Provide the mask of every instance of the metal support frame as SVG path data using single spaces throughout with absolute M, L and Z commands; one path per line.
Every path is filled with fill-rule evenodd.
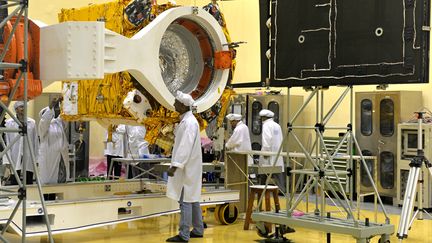
M 153 165 L 162 163 L 166 162 L 170 162 L 170 159 L 166 158 L 152 159 L 140 159 L 130 158 L 132 159 L 126 158 L 112 158 L 112 162 L 109 167 L 108 172 L 107 178 L 108 180 L 113 179 L 119 179 L 112 175 L 113 171 L 113 164 L 116 163 L 125 164 L 126 168 L 126 173 L 125 177 L 128 178 L 129 174 L 130 167 L 137 169 L 139 172 L 139 174 L 132 177 L 131 179 L 136 179 L 141 177 L 145 175 L 149 175 L 155 177 L 157 181 L 158 180 L 162 181 L 166 181 L 165 179 L 158 175 L 154 173 L 155 168 L 156 167 L 152 166 L 148 169 L 144 169 L 140 167 L 139 168 L 139 164 L 153 164 Z
M 361 208 L 360 203 L 366 195 L 367 196 L 374 195 L 374 222 L 377 223 L 378 221 L 378 203 L 377 196 L 374 192 L 366 193 L 362 193 L 361 190 L 361 164 L 356 161 L 355 169 L 356 173 L 356 179 L 355 177 L 356 183 L 357 204 L 357 218 L 360 218 L 360 212 Z M 373 171 L 373 175 L 374 181 L 378 181 L 377 163 L 377 159 L 374 155 Z M 354 183 L 350 183 L 351 186 Z M 366 156 L 364 157 L 368 157 L 370 156 Z
M 432 217 L 427 211 L 423 209 L 423 178 L 422 167 L 425 165 L 432 177 L 432 165 L 426 157 L 425 158 L 423 147 L 423 136 L 422 132 L 423 114 L 425 112 L 416 112 L 417 116 L 417 156 L 412 159 L 410 165 L 409 163 L 410 168 L 406 186 L 401 214 L 398 228 L 397 237 L 401 240 L 408 237 L 408 232 L 417 216 L 418 214 L 418 219 L 423 219 L 423 213 L 427 214 L 431 219 Z M 414 207 L 414 203 L 416 199 L 416 190 L 418 190 L 418 207 L 412 216 Z
M 390 234 L 394 233 L 394 226 L 390 224 L 390 220 L 379 195 L 377 188 L 371 175 L 366 165 L 365 158 L 362 154 L 359 146 L 352 129 L 353 113 L 353 87 L 349 86 L 342 93 L 327 113 L 324 115 L 324 91 L 323 87 L 314 87 L 309 96 L 294 116 L 289 120 L 287 132 L 280 147 L 273 164 L 274 167 L 283 147 L 289 152 L 291 138 L 299 145 L 306 158 L 305 167 L 310 165 L 312 169 L 292 170 L 288 164 L 287 183 L 294 185 L 295 181 L 294 175 L 299 174 L 300 178 L 286 198 L 286 212 L 253 212 L 252 219 L 257 222 L 268 222 L 290 226 L 298 226 L 306 228 L 316 229 L 330 233 L 331 232 L 349 234 L 356 238 L 358 242 L 365 242 L 373 236 L 380 235 L 383 240 L 387 240 Z M 351 190 L 349 198 L 340 180 L 338 175 L 347 173 L 347 171 L 337 171 L 332 161 L 339 155 L 339 151 L 345 141 L 349 145 L 348 157 L 349 167 L 352 172 L 353 164 L 353 145 L 357 150 L 368 177 L 373 186 L 375 194 L 378 200 L 385 217 L 385 224 L 371 224 L 366 219 L 366 223 L 355 217 L 353 206 L 352 185 L 350 186 Z M 333 150 L 329 151 L 324 143 L 323 134 L 326 129 L 328 123 L 348 94 L 350 95 L 350 110 L 349 119 L 350 123 L 346 126 L 330 127 L 330 129 L 338 129 L 343 128 L 346 133 L 339 141 Z M 315 203 L 315 209 L 313 214 L 307 214 L 303 217 L 296 218 L 292 216 L 294 210 L 304 198 L 307 198 L 309 194 L 313 189 L 320 194 Z M 296 118 L 302 113 L 315 96 L 316 102 L 316 125 L 312 127 L 295 125 Z M 326 211 L 326 192 L 330 190 L 346 213 L 346 218 L 340 219 L 329 216 Z M 315 133 L 315 141 L 311 151 L 307 150 L 295 133 L 295 129 L 312 129 Z M 328 178 L 329 175 L 334 175 L 337 179 L 336 185 L 341 193 L 342 198 L 336 193 Z M 300 188 L 300 182 L 306 177 L 307 181 L 300 193 L 296 198 L 295 194 Z M 265 235 L 265 229 L 256 224 L 260 233 Z M 338 230 L 342 221 L 347 230 Z M 262 203 L 263 196 L 260 197 L 259 204 Z M 350 183 L 352 184 L 354 178 L 350 177 Z M 265 188 L 267 187 L 269 181 L 267 180 Z M 291 188 L 288 184 L 286 188 Z
M 16 92 L 21 82 L 23 82 L 24 90 L 23 100 L 27 101 L 28 93 L 28 72 L 27 68 L 28 60 L 28 0 L 4 0 L 0 8 L 12 7 L 17 6 L 0 24 L 0 28 L 4 27 L 8 20 L 15 16 L 17 17 L 11 33 L 8 39 L 5 43 L 2 53 L 0 55 L 0 69 L 14 68 L 19 69 L 20 73 L 16 83 L 10 93 L 6 104 L 0 101 L 0 105 L 2 109 L 0 120 L 4 120 L 6 113 L 19 125 L 19 130 L 3 128 L 5 127 L 0 128 L 0 142 L 4 149 L 0 153 L 1 156 L 5 155 L 9 158 L 8 152 L 12 145 L 19 141 L 19 136 L 9 144 L 6 145 L 2 137 L 3 133 L 18 133 L 22 136 L 23 142 L 23 155 L 28 149 L 30 153 L 35 177 L 44 217 L 50 243 L 54 242 L 52 235 L 46 205 L 43 196 L 41 184 L 36 164 L 35 153 L 32 149 L 31 143 L 28 138 L 26 122 L 24 125 L 8 107 Z M 13 165 L 11 166 L 19 187 L 17 193 L 12 193 L 8 190 L 0 189 L 3 192 L 10 192 L 7 194 L 0 194 L 0 198 L 6 198 L 9 196 L 17 196 L 18 200 L 9 218 L 0 235 L 0 239 L 4 242 L 8 242 L 4 236 L 4 234 L 7 230 L 21 205 L 22 205 L 22 242 L 26 242 L 26 222 L 27 216 L 26 212 L 27 206 L 26 169 L 26 163 L 24 162 L 21 170 L 24 179 L 21 181 Z M 3 62 L 7 52 L 11 43 L 12 37 L 16 30 L 19 22 L 22 18 L 24 21 L 24 59 L 16 63 L 7 63 Z M 23 120 L 27 121 L 27 102 L 24 102 L 24 116 Z

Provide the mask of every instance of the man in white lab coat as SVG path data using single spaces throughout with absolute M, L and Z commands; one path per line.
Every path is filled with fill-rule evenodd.
M 12 164 L 17 172 L 18 176 L 22 178 L 21 171 L 23 163 L 25 163 L 26 167 L 26 184 L 33 184 L 33 174 L 34 170 L 30 150 L 28 146 L 26 146 L 25 154 L 23 152 L 23 148 L 25 141 L 22 135 L 18 133 L 5 133 L 5 139 L 6 145 L 10 145 L 12 141 L 14 141 L 18 135 L 19 139 L 13 144 L 11 148 L 7 153 L 8 156 L 3 156 L 3 162 Z M 27 120 L 27 135 L 30 142 L 30 146 L 32 146 L 33 153 L 37 156 L 39 145 L 38 135 L 36 129 L 35 120 L 28 117 Z M 24 120 L 24 101 L 15 101 L 14 108 L 18 119 L 22 124 Z M 6 120 L 5 125 L 6 128 L 10 128 L 19 129 L 17 122 L 11 118 Z M 17 181 L 14 175 L 11 175 L 11 181 L 10 179 L 12 185 L 18 185 Z
M 40 118 L 39 127 L 40 143 L 41 143 L 38 160 L 40 169 L 41 181 L 42 184 L 55 184 L 61 182 L 59 176 L 60 165 L 63 161 L 66 171 L 66 181 L 70 180 L 70 170 L 68 150 L 68 141 L 66 135 L 66 122 L 60 118 L 60 103 L 63 98 L 54 98 L 48 107 L 41 110 L 39 114 Z
M 233 133 L 227 142 L 225 146 L 227 150 L 238 151 L 252 151 L 249 130 L 247 126 L 247 125 L 242 122 L 242 116 L 238 114 L 229 113 L 226 117 L 230 122 L 231 126 L 234 130 Z M 248 156 L 248 165 L 252 165 L 253 164 L 253 160 L 251 156 Z
M 204 230 L 200 205 L 202 181 L 202 159 L 200 138 L 199 125 L 191 110 L 194 100 L 190 95 L 177 91 L 174 106 L 176 111 L 180 113 L 181 120 L 174 132 L 175 138 L 170 169 L 168 171 L 167 197 L 179 201 L 181 214 L 179 226 L 179 234 L 166 240 L 168 242 L 188 242 L 190 238 L 199 238 L 203 237 Z M 192 224 L 193 230 L 189 231 Z
M 271 110 L 264 109 L 259 112 L 259 114 L 263 122 L 262 129 L 262 146 L 261 151 L 265 151 L 278 152 L 279 149 L 282 143 L 283 136 L 281 126 L 273 120 L 274 114 Z M 282 173 L 276 173 L 271 176 L 275 179 L 277 184 L 282 191 L 286 192 L 285 178 Z M 260 159 L 260 165 L 266 166 L 273 164 L 277 156 L 262 156 Z M 276 166 L 282 166 L 282 172 L 284 171 L 284 166 L 283 157 L 279 156 L 275 165 Z
M 111 162 L 113 158 L 122 158 L 126 157 L 126 146 L 125 142 L 127 138 L 126 137 L 126 126 L 122 124 L 112 126 L 112 134 L 111 141 L 109 141 L 107 132 L 107 139 L 104 154 L 107 158 L 107 178 L 110 179 L 109 170 L 112 163 L 113 163 L 111 173 L 114 173 L 115 178 L 120 178 L 122 165 L 120 162 Z

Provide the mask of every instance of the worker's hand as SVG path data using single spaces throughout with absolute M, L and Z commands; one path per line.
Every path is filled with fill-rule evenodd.
M 63 99 L 64 98 L 60 97 L 58 98 L 54 98 L 51 102 L 49 106 L 50 109 L 52 109 L 52 108 L 57 106 Z
M 177 167 L 170 167 L 167 172 L 169 174 L 167 175 L 171 177 L 174 176 L 175 170 L 176 172 Z

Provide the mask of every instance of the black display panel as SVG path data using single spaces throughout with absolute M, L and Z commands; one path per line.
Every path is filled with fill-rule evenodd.
M 271 33 L 270 86 L 320 86 L 405 83 L 428 83 L 429 55 L 429 26 L 430 0 L 279 0 L 273 1 L 261 0 L 260 5 L 261 27 L 265 24 L 264 17 L 268 7 L 262 7 L 265 2 L 271 9 L 271 28 L 266 30 L 261 29 L 261 38 Z M 261 62 L 269 62 L 263 55 L 268 48 L 264 39 L 261 43 Z

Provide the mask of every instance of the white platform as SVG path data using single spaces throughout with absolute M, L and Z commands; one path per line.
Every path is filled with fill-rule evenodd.
M 131 221 L 179 212 L 179 206 L 177 202 L 166 197 L 164 192 L 145 194 L 113 195 L 115 193 L 131 191 L 130 189 L 138 189 L 145 188 L 155 190 L 157 185 L 144 186 L 142 181 L 137 180 L 133 181 L 115 182 L 116 181 L 76 183 L 69 184 L 48 186 L 43 188 L 44 193 L 55 193 L 60 200 L 46 202 L 48 214 L 51 222 L 51 227 L 53 234 L 77 231 L 97 227 Z M 42 209 L 40 201 L 35 201 L 37 197 L 36 186 L 29 186 L 28 190 L 27 213 L 27 226 L 26 228 L 27 236 L 45 235 L 47 232 Z M 239 200 L 239 191 L 221 189 L 212 191 L 202 192 L 201 205 L 214 205 L 235 202 Z M 0 203 L 0 224 L 5 224 L 10 216 L 17 200 L 11 200 L 7 203 Z M 10 228 L 20 236 L 22 232 L 22 207 L 20 207 L 12 221 Z M 163 184 L 159 189 L 164 189 Z M 7 189 L 12 189 L 15 187 L 11 187 Z

